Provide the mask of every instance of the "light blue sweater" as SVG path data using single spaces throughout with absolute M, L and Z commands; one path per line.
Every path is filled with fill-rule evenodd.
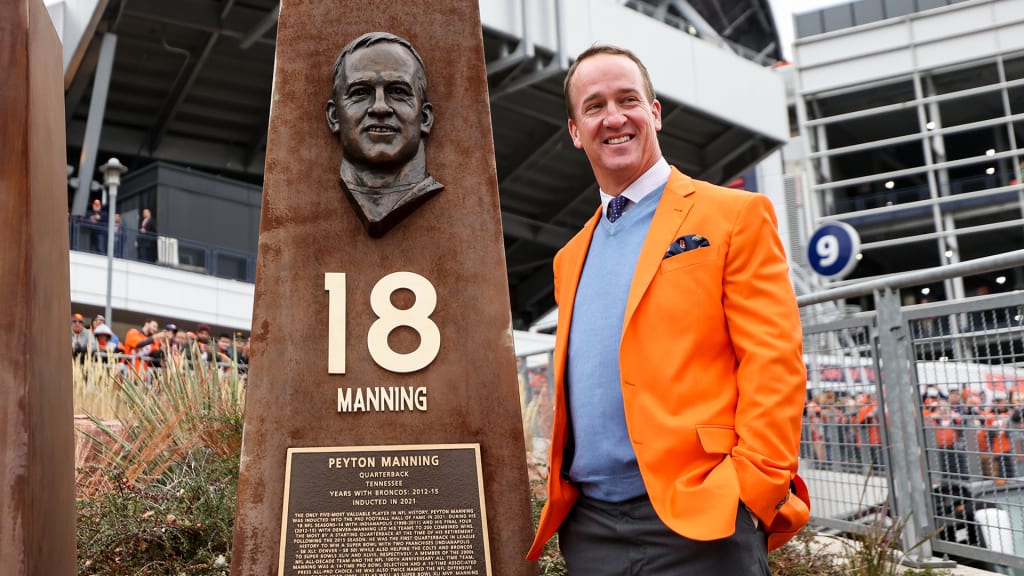
M 573 310 L 568 349 L 568 403 L 576 448 L 569 471 L 569 479 L 578 484 L 586 496 L 610 502 L 621 502 L 646 493 L 627 430 L 620 379 L 619 350 L 626 306 L 633 272 L 664 186 L 644 197 L 613 223 L 602 217 L 594 232 L 577 289 Z

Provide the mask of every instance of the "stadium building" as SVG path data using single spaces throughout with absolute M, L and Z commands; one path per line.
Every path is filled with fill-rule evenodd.
M 846 280 L 827 285 L 933 267 L 1024 248 L 1024 186 L 1021 181 L 1024 158 L 1024 1 L 1018 0 L 862 0 L 797 15 L 794 51 L 796 85 L 795 104 L 803 144 L 804 178 L 801 200 L 803 237 L 826 222 L 839 221 L 853 225 L 861 240 L 861 260 Z M 947 300 L 1024 288 L 1024 270 L 1016 268 L 916 287 L 903 293 L 911 301 Z M 867 298 L 854 304 L 870 305 Z

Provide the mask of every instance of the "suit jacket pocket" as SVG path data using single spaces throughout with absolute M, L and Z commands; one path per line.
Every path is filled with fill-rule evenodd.
M 701 248 L 697 248 L 663 259 L 660 268 L 661 273 L 666 273 L 678 270 L 702 263 L 714 260 L 718 254 L 717 246 L 708 246 Z
M 705 452 L 709 454 L 730 454 L 738 439 L 738 438 L 733 426 L 717 425 L 697 425 L 696 429 L 701 445 Z

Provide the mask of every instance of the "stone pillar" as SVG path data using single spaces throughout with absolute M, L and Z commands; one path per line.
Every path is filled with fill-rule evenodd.
M 42 0 L 0 0 L 0 66 L 6 79 L 0 84 L 0 207 L 0 290 L 5 306 L 5 343 L 0 349 L 0 564 L 2 573 L 20 576 L 70 576 L 75 574 L 75 502 L 71 366 L 67 202 L 61 46 Z
M 478 444 L 491 570 L 478 573 L 506 576 L 533 574 L 537 569 L 524 559 L 533 535 L 489 107 L 478 3 L 474 0 L 410 3 L 387 0 L 284 0 L 281 5 L 264 187 L 242 461 L 232 560 L 232 575 L 292 574 L 294 566 L 279 572 L 282 547 L 284 496 L 289 449 L 337 448 L 338 461 L 302 464 L 302 471 L 340 467 L 345 454 L 369 458 L 382 453 L 373 447 L 415 447 Z M 381 228 L 373 229 L 339 179 L 342 146 L 328 124 L 334 62 L 345 45 L 363 34 L 382 30 L 409 40 L 423 60 L 434 119 L 426 144 L 426 169 L 444 188 Z M 392 410 L 368 398 L 397 390 L 414 392 L 416 400 Z M 335 486 L 339 496 L 351 488 L 339 470 Z M 405 553 L 397 548 L 389 555 L 400 563 Z M 452 492 L 455 483 L 431 486 Z M 327 499 L 326 490 L 307 496 Z M 362 505 L 345 496 L 345 505 Z

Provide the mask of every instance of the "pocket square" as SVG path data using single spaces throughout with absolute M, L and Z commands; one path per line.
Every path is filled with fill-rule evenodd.
M 711 246 L 709 240 L 701 235 L 697 234 L 690 234 L 679 237 L 671 243 L 663 258 L 669 258 L 688 251 Z

